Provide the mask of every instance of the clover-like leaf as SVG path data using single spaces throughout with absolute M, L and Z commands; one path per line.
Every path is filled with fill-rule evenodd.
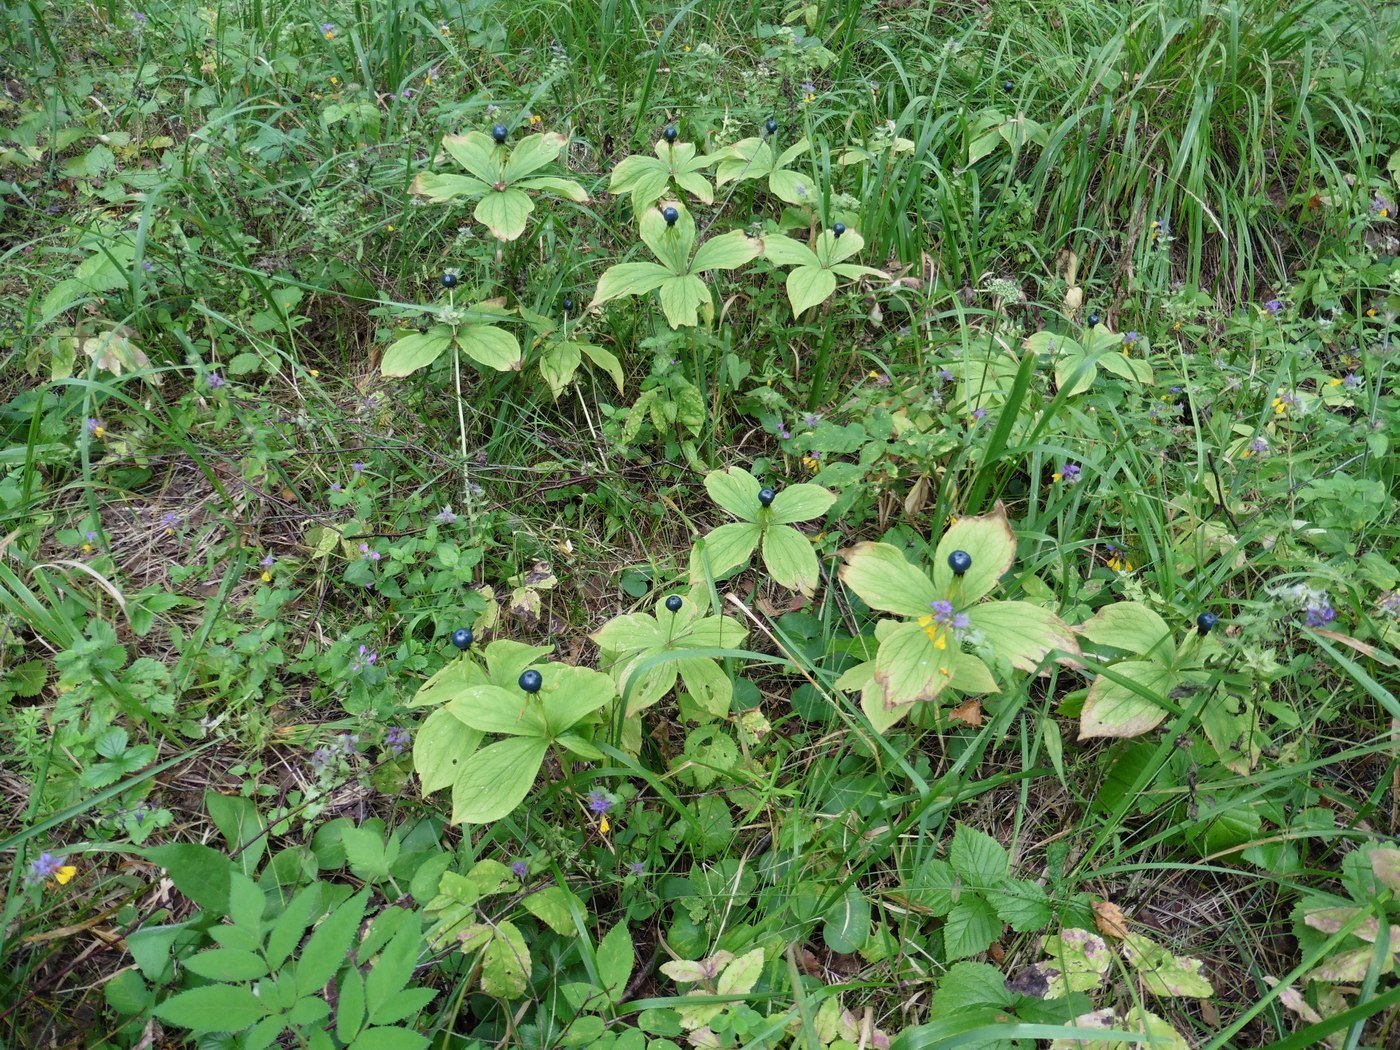
M 855 231 L 847 229 L 839 238 L 828 229 L 817 236 L 814 248 L 794 239 L 782 236 L 765 238 L 764 256 L 776 265 L 792 267 L 786 279 L 786 286 L 794 318 L 810 307 L 823 303 L 837 288 L 837 275 L 853 279 L 861 276 L 886 277 L 884 271 L 844 261 L 864 247 L 863 239 Z
M 654 145 L 655 158 L 638 155 L 629 156 L 617 165 L 611 176 L 609 191 L 614 194 L 630 193 L 635 210 L 640 212 L 667 195 L 673 183 L 707 205 L 713 203 L 713 189 L 701 172 L 715 162 L 716 158 L 711 156 L 697 156 L 697 147 L 690 143 L 667 143 L 663 138 Z

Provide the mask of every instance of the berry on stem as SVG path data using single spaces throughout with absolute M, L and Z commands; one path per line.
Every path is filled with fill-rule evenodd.
M 450 289 L 457 286 L 459 279 L 457 275 L 450 272 L 442 273 L 440 280 L 443 287 Z
M 542 685 L 542 677 L 539 671 L 532 669 L 526 669 L 520 676 L 518 682 L 521 689 L 526 692 L 532 694 L 537 693 L 540 689 Z
M 763 507 L 769 507 L 774 501 L 776 494 L 775 490 L 770 487 L 763 487 L 758 494 L 758 500 Z
M 831 230 L 833 237 L 839 239 L 846 231 L 845 223 L 835 222 L 831 228 Z
M 473 630 L 464 626 L 453 631 L 451 638 L 452 644 L 460 650 L 466 650 L 472 643 L 474 639 Z
M 1196 623 L 1198 631 L 1201 635 L 1206 635 L 1218 624 L 1219 619 L 1216 614 L 1209 612 L 1203 612 L 1197 618 Z
M 1101 320 L 1100 315 L 1096 312 L 1092 312 L 1088 315 L 1087 322 L 1090 327 L 1097 326 Z
M 674 226 L 679 217 L 679 212 L 674 206 L 668 206 L 662 209 L 662 216 L 668 227 Z
M 671 124 L 665 127 L 663 131 L 663 137 L 667 143 L 674 143 L 678 137 L 678 130 L 675 125 Z
M 778 129 L 778 123 L 776 119 L 770 116 L 765 123 L 765 129 L 767 134 L 771 135 L 776 133 Z
M 566 313 L 572 312 L 574 308 L 574 301 L 572 296 L 566 296 L 563 300 L 563 308 Z
M 972 567 L 972 558 L 966 551 L 960 550 L 954 550 L 948 557 L 948 564 L 956 576 L 962 576 Z
M 509 130 L 506 125 L 498 123 L 493 126 L 491 133 L 494 140 L 497 144 L 504 144 L 508 138 Z
M 676 613 L 680 611 L 684 602 L 680 595 L 671 595 L 665 599 L 665 608 L 672 613 Z

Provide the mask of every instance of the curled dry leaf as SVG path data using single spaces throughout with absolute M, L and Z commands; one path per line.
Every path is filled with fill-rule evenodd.
M 1126 916 L 1116 904 L 1106 901 L 1093 902 L 1092 908 L 1095 914 L 1095 925 L 1104 936 L 1119 939 L 1127 937 L 1129 933 Z

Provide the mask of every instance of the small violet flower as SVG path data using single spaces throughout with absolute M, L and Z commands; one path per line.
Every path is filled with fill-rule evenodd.
M 351 670 L 355 672 L 359 672 L 375 665 L 378 659 L 378 655 L 377 651 L 362 644 L 359 646 L 357 659 L 351 664 Z
M 434 521 L 440 524 L 454 524 L 457 520 L 457 516 L 453 511 L 450 505 L 446 505 L 434 518 Z
M 1078 464 L 1072 463 L 1067 463 L 1061 467 L 1060 471 L 1053 476 L 1056 482 L 1062 481 L 1067 484 L 1075 484 L 1080 480 L 1081 468 Z
M 400 755 L 410 744 L 410 731 L 402 727 L 392 727 L 386 732 L 385 743 L 387 748 L 395 755 Z
M 1332 622 L 1336 617 L 1336 612 L 1325 597 L 1316 600 L 1304 608 L 1305 622 L 1308 627 L 1317 628 L 1323 627 Z
M 363 560 L 379 561 L 382 556 L 379 552 L 371 549 L 367 543 L 360 543 L 360 550 Z
M 602 790 L 593 790 L 588 796 L 588 808 L 595 816 L 603 816 L 611 810 L 613 802 Z
M 1266 312 L 1273 316 L 1275 316 L 1282 312 L 1284 305 L 1281 300 L 1275 298 L 1266 302 L 1263 307 Z
M 55 876 L 62 866 L 62 858 L 45 851 L 40 854 L 38 858 L 31 862 L 27 878 L 31 883 L 38 883 Z
M 528 864 L 523 860 L 517 860 L 511 864 L 511 871 L 518 879 L 524 879 L 528 873 Z
M 217 372 L 212 372 L 207 375 L 206 381 L 208 386 L 211 391 L 217 391 L 226 385 L 226 380 Z

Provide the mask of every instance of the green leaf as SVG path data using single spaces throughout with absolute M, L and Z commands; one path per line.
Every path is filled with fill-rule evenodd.
M 461 351 L 476 362 L 498 371 L 519 370 L 522 356 L 520 344 L 514 335 L 502 329 L 488 325 L 465 325 L 457 333 L 457 344 Z
M 576 344 L 594 365 L 604 370 L 614 381 L 619 394 L 624 391 L 624 376 L 621 364 L 617 357 L 609 351 L 590 344 Z
M 502 818 L 512 812 L 523 800 L 533 784 L 548 747 L 544 739 L 536 737 L 520 737 L 494 743 L 478 752 L 454 786 L 452 823 L 483 824 Z
M 1077 628 L 1078 633 L 1096 644 L 1115 647 L 1142 656 L 1148 656 L 1170 643 L 1171 630 L 1160 616 L 1143 604 L 1135 602 L 1117 602 L 1101 608 L 1091 619 Z M 1158 654 L 1162 659 L 1170 655 L 1164 650 Z
M 751 992 L 761 976 L 765 958 L 763 948 L 757 948 L 735 959 L 727 966 L 717 982 L 716 990 L 718 995 L 746 995 Z
M 555 160 L 567 144 L 567 137 L 554 131 L 526 136 L 521 139 L 511 152 L 504 168 L 503 181 L 513 184 Z
M 622 922 L 614 926 L 598 945 L 596 956 L 599 978 L 606 993 L 611 1001 L 618 1002 L 623 993 L 635 965 L 635 952 L 627 922 Z
M 160 1004 L 151 1012 L 161 1021 L 200 1033 L 214 1032 L 235 1033 L 243 1031 L 272 1012 L 270 1006 L 246 988 L 223 985 L 212 985 L 178 993 Z
M 588 198 L 586 190 L 578 183 L 573 180 L 554 176 L 537 176 L 523 179 L 513 185 L 520 189 L 530 191 L 541 191 L 579 203 L 587 202 Z
M 1010 526 L 1004 507 L 999 503 L 991 514 L 961 518 L 945 532 L 936 550 L 932 572 L 934 587 L 957 607 L 970 605 L 988 594 L 1011 566 L 1015 558 L 1016 538 Z M 963 576 L 957 577 L 948 563 L 949 556 L 959 549 L 971 556 L 971 566 Z
M 1157 996 L 1176 997 L 1211 998 L 1215 992 L 1208 980 L 1200 974 L 1202 961 L 1190 958 L 1174 956 L 1167 949 L 1141 934 L 1130 933 L 1123 940 L 1122 948 L 1126 958 L 1147 990 Z
M 542 669 L 543 686 L 537 696 L 542 703 L 548 734 L 556 737 L 575 726 L 612 701 L 618 694 L 613 680 L 605 674 L 586 668 L 550 663 Z
M 1013 879 L 1004 883 L 1001 888 L 990 888 L 986 895 L 1001 920 L 1018 932 L 1029 932 L 1043 929 L 1054 918 L 1048 898 L 1043 888 L 1033 882 Z
M 953 647 L 938 648 L 922 628 L 915 623 L 905 623 L 893 628 L 882 641 L 875 660 L 875 678 L 883 689 L 886 707 L 935 699 L 950 683 L 956 651 Z
M 715 503 L 741 521 L 756 521 L 760 507 L 758 498 L 761 487 L 760 483 L 752 474 L 740 467 L 731 467 L 726 469 L 709 473 L 704 482 L 707 492 Z
M 720 526 L 708 533 L 692 551 L 689 569 L 691 586 L 706 586 L 710 580 L 722 580 L 749 564 L 761 534 L 761 526 L 748 522 L 736 522 Z
M 191 843 L 173 843 L 145 849 L 144 854 L 148 860 L 167 871 L 177 890 L 199 906 L 219 915 L 227 914 L 229 906 L 230 878 L 234 868 L 233 862 L 222 853 L 207 846 Z
M 377 1027 L 367 1029 L 350 1045 L 349 1050 L 425 1050 L 431 1045 L 431 1041 L 427 1036 L 399 1026 Z
M 399 1018 L 385 1016 L 384 1007 L 404 989 L 412 978 L 422 941 L 418 918 L 414 915 L 391 939 L 378 956 L 365 981 L 365 1001 L 370 1020 L 379 1025 Z
M 643 295 L 657 288 L 674 275 L 666 267 L 650 262 L 618 263 L 608 268 L 599 280 L 589 308 L 595 307 L 614 299 L 622 297 Z
M 572 381 L 581 362 L 580 344 L 569 342 L 557 342 L 550 345 L 541 358 L 539 366 L 541 374 L 549 386 L 552 397 L 556 400 Z
M 964 893 L 948 914 L 944 927 L 946 957 L 950 960 L 962 959 L 985 951 L 1000 933 L 1002 924 L 991 904 L 976 894 Z
M 820 565 L 810 540 L 790 525 L 771 524 L 764 532 L 762 540 L 762 553 L 764 564 L 776 582 L 787 588 L 811 596 L 820 580 Z
M 383 375 L 393 377 L 407 376 L 431 364 L 452 344 L 451 329 L 444 325 L 438 325 L 423 333 L 414 333 L 403 336 L 390 346 L 382 358 L 380 368 Z
M 502 999 L 516 998 L 524 993 L 531 962 L 529 950 L 518 928 L 507 920 L 494 925 L 476 924 L 463 931 L 461 938 L 462 951 L 470 953 L 484 948 L 481 966 L 481 987 L 487 994 Z
M 778 266 L 785 267 L 791 266 L 820 268 L 821 262 L 815 252 L 805 244 L 796 239 L 780 235 L 766 236 L 763 242 L 763 255 L 771 262 Z
M 414 736 L 413 751 L 413 764 L 420 780 L 423 794 L 428 795 L 455 782 L 469 757 L 476 751 L 483 737 L 483 733 L 468 726 L 455 716 L 449 708 L 443 707 L 433 712 Z
M 1079 649 L 1072 629 L 1050 610 L 1024 602 L 984 602 L 967 610 L 972 627 L 980 633 L 999 658 L 1006 660 L 1020 671 L 1035 672 L 1045 657 L 1054 649 L 1072 656 L 1078 655 Z
M 821 304 L 833 294 L 836 288 L 836 276 L 831 270 L 813 266 L 801 266 L 789 271 L 785 284 L 794 317 L 801 315 L 807 309 Z
M 299 957 L 295 970 L 297 995 L 306 996 L 323 989 L 339 969 L 344 964 L 363 917 L 370 890 L 367 888 L 344 902 L 315 928 Z
M 441 146 L 457 164 L 483 183 L 491 184 L 500 180 L 503 174 L 496 145 L 490 137 L 479 131 L 472 131 L 460 136 L 445 136 Z
M 826 513 L 837 498 L 835 494 L 815 484 L 796 484 L 780 490 L 771 504 L 771 521 L 782 524 L 788 524 L 815 519 Z
M 686 275 L 690 270 L 690 256 L 695 242 L 696 228 L 693 216 L 681 203 L 672 201 L 666 204 L 676 208 L 679 217 L 674 225 L 669 225 L 665 222 L 662 206 L 643 212 L 639 222 L 639 233 L 643 241 L 663 265 L 675 276 Z
M 1160 664 L 1140 661 L 1124 661 L 1113 665 L 1113 672 L 1135 684 L 1139 690 L 1113 681 L 1101 674 L 1091 686 L 1081 711 L 1079 734 L 1081 740 L 1101 737 L 1128 738 L 1150 731 L 1166 718 L 1169 709 L 1156 698 L 1165 698 L 1177 678 L 1174 672 Z
M 497 733 L 511 736 L 530 737 L 546 737 L 547 725 L 542 707 L 536 699 L 518 688 L 503 688 L 497 685 L 481 685 L 465 690 L 445 708 L 464 724 L 483 733 Z
M 964 824 L 959 824 L 955 830 L 949 858 L 954 871 L 969 885 L 979 890 L 997 886 L 1006 880 L 1009 865 L 1009 861 L 1006 851 L 993 837 Z
M 239 853 L 238 860 L 245 873 L 254 872 L 267 844 L 266 825 L 253 801 L 240 795 L 226 795 L 208 790 L 205 795 L 205 805 L 211 818 L 219 829 L 230 851 Z M 253 887 L 258 896 L 257 904 L 260 917 L 263 903 L 262 892 Z
M 659 287 L 658 291 L 663 311 L 671 328 L 696 326 L 698 320 L 698 312 L 702 306 L 710 302 L 709 287 L 699 277 L 687 274 L 668 278 Z
M 282 913 L 273 923 L 268 936 L 266 954 L 270 965 L 275 970 L 280 968 L 300 940 L 303 932 L 312 922 L 321 904 L 321 884 L 313 883 L 297 892 Z
M 474 199 L 490 192 L 491 188 L 488 183 L 473 177 L 449 173 L 421 172 L 414 179 L 410 189 L 413 194 L 424 197 L 435 203 L 450 203 L 463 198 Z
M 749 237 L 741 231 L 735 230 L 707 240 L 696 252 L 689 271 L 696 273 L 712 270 L 732 270 L 756 258 L 762 253 L 763 244 L 761 240 Z
M 260 955 L 253 951 L 220 947 L 206 950 L 184 959 L 184 966 L 195 974 L 215 981 L 234 982 L 254 980 L 267 975 L 269 971 L 266 963 Z
M 858 951 L 865 946 L 871 935 L 871 910 L 869 901 L 858 889 L 851 887 L 824 917 L 822 935 L 826 946 L 837 954 L 848 955 Z
M 392 839 L 386 842 L 383 832 L 373 827 L 362 827 L 348 826 L 342 829 L 341 837 L 349 867 L 357 878 L 372 882 L 385 880 L 389 877 L 390 867 L 398 854 L 399 847 Z
M 573 936 L 577 933 L 573 918 L 573 908 L 583 915 L 585 910 L 581 901 L 567 889 L 561 886 L 549 886 L 526 896 L 521 902 L 523 907 L 542 921 L 554 932 L 562 935 Z
M 524 191 L 512 187 L 501 191 L 491 188 L 480 200 L 474 210 L 474 218 L 488 228 L 492 235 L 503 241 L 515 240 L 523 233 L 530 215 L 534 209 L 534 203 Z
M 965 962 L 956 962 L 939 979 L 930 1015 L 934 1017 L 950 1017 L 970 1008 L 989 1005 L 1000 1007 L 1011 1006 L 1016 997 L 1006 989 L 1006 975 L 989 964 Z
M 364 1026 L 366 1015 L 364 978 L 356 967 L 348 967 L 340 983 L 336 1017 L 336 1035 L 342 1042 L 349 1043 L 356 1037 Z
M 845 563 L 839 574 L 842 582 L 873 609 L 913 618 L 928 615 L 933 602 L 940 598 L 934 586 L 924 574 L 909 562 L 897 548 L 883 543 L 862 542 L 842 552 Z

